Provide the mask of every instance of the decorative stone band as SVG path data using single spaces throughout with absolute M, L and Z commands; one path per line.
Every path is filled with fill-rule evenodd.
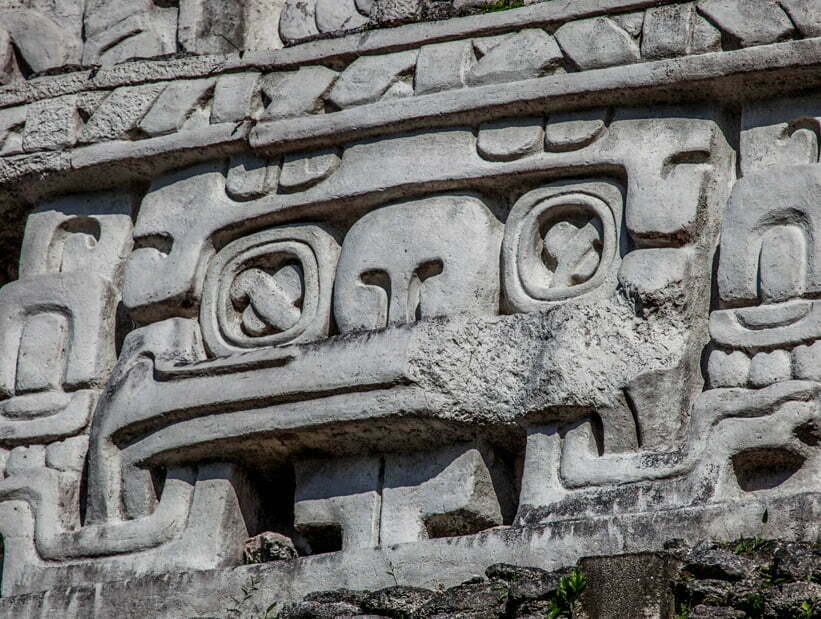
M 135 104 L 121 102 L 120 96 L 94 110 L 80 132 L 76 104 L 86 95 L 72 95 L 35 104 L 27 113 L 16 108 L 0 109 L 0 136 L 6 156 L 0 157 L 0 199 L 13 205 L 23 198 L 34 201 L 52 186 L 22 182 L 42 173 L 64 178 L 61 186 L 72 186 L 71 178 L 103 181 L 96 172 L 104 166 L 121 181 L 134 180 L 167 167 L 219 156 L 250 147 L 278 152 L 303 149 L 398 131 L 461 122 L 490 120 L 509 109 L 521 113 L 556 113 L 569 107 L 602 105 L 610 102 L 657 101 L 708 96 L 731 101 L 766 90 L 774 94 L 790 88 L 821 83 L 821 41 L 814 39 L 649 63 L 629 68 L 614 67 L 589 73 L 567 73 L 498 85 L 487 85 L 474 92 L 469 88 L 371 103 L 342 111 L 269 121 L 248 120 L 248 108 L 241 102 L 234 108 L 236 121 L 209 124 L 209 115 L 191 114 L 192 108 L 178 110 L 179 121 L 170 121 L 165 134 L 133 140 L 130 136 L 155 103 L 153 97 L 143 98 L 138 94 Z M 35 122 L 30 131 L 52 128 L 50 145 L 33 147 L 39 152 L 23 153 L 24 119 L 45 105 L 58 115 L 47 123 Z M 106 129 L 93 144 L 77 144 L 78 135 L 99 121 Z M 796 78 L 773 83 L 769 76 L 774 69 Z M 163 83 L 126 88 L 157 90 Z M 176 110 L 178 101 L 175 96 L 168 100 Z M 234 79 L 238 76 L 230 74 L 219 79 Z M 214 96 L 219 99 L 220 88 L 215 87 Z M 490 149 L 485 155 L 495 158 Z

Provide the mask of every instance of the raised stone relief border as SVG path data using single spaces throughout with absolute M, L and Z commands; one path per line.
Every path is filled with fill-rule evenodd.
M 304 149 L 316 145 L 420 127 L 450 124 L 467 115 L 477 119 L 491 119 L 506 106 L 515 106 L 516 110 L 559 111 L 571 106 L 603 104 L 608 101 L 628 102 L 695 99 L 706 94 L 729 101 L 763 89 L 775 93 L 821 84 L 818 60 L 821 56 L 821 40 L 812 39 L 753 48 L 580 73 L 566 73 L 503 84 L 482 86 L 475 92 L 468 88 L 433 94 L 380 101 L 336 112 L 265 121 L 249 118 L 247 105 L 256 97 L 253 87 L 260 75 L 227 73 L 219 77 L 165 85 L 161 82 L 117 89 L 83 121 L 78 102 L 101 99 L 97 90 L 0 110 L 0 136 L 6 156 L 0 157 L 0 200 L 13 204 L 38 198 L 53 185 L 33 185 L 20 182 L 41 174 L 57 175 L 54 182 L 67 173 L 88 172 L 112 164 L 126 164 L 117 174 L 139 178 L 167 155 L 178 165 L 182 152 L 189 162 L 241 150 L 245 144 L 258 149 Z M 158 98 L 172 102 L 172 109 L 149 113 L 158 103 L 154 93 L 170 88 L 169 94 Z M 201 94 L 201 99 L 171 96 L 183 86 Z M 777 69 L 796 78 L 773 84 L 770 75 Z M 94 135 L 97 143 L 78 144 Z M 38 119 L 27 129 L 27 117 Z M 36 152 L 24 153 L 26 143 Z

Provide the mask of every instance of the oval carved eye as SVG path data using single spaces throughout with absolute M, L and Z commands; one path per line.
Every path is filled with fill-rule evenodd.
M 502 254 L 505 290 L 510 305 L 517 311 L 533 311 L 598 290 L 605 281 L 614 282 L 619 253 L 619 231 L 616 223 L 621 217 L 623 198 L 620 189 L 612 183 L 600 181 L 574 184 L 562 184 L 533 191 L 523 196 L 514 206 L 507 220 Z

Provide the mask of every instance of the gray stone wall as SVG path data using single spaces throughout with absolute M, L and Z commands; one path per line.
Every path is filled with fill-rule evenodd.
M 1 609 L 12 616 L 103 615 L 137 589 L 148 597 L 133 615 L 209 616 L 253 579 L 272 602 L 320 604 L 323 591 L 466 587 L 508 616 L 520 610 L 489 598 L 500 577 L 463 585 L 495 563 L 531 568 L 542 578 L 588 557 L 662 551 L 666 540 L 773 539 L 773 547 L 816 542 L 821 534 L 821 331 L 818 325 L 821 114 L 821 6 L 810 0 L 592 1 L 531 3 L 401 2 L 17 2 L 0 2 L 0 396 L 0 532 L 5 542 Z M 485 613 L 481 608 L 457 610 L 459 591 L 433 601 L 426 614 Z M 695 609 L 719 584 L 687 589 Z M 376 612 L 360 595 L 328 602 Z M 767 578 L 754 570 L 736 579 L 749 589 Z M 727 591 L 727 613 L 746 612 Z

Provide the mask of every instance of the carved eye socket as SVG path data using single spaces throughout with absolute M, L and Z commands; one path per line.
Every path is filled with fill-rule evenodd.
M 284 264 L 273 266 L 262 265 L 249 268 L 239 273 L 231 285 L 230 296 L 234 308 L 240 315 L 241 330 L 248 336 L 257 337 L 283 332 L 293 327 L 300 320 L 304 295 L 304 276 L 300 262 L 289 261 Z
M 330 322 L 330 308 L 333 280 L 339 248 L 334 238 L 314 225 L 286 226 L 255 233 L 232 242 L 220 250 L 211 262 L 204 284 L 200 318 L 205 343 L 210 353 L 218 356 L 235 354 L 254 348 L 312 341 L 327 335 Z
M 572 186 L 548 187 L 528 193 L 517 202 L 508 218 L 503 246 L 504 281 L 509 302 L 517 311 L 533 311 L 567 299 L 578 297 L 598 289 L 609 276 L 613 275 L 619 251 L 617 222 L 621 216 L 623 199 L 620 189 L 610 182 L 593 181 Z

